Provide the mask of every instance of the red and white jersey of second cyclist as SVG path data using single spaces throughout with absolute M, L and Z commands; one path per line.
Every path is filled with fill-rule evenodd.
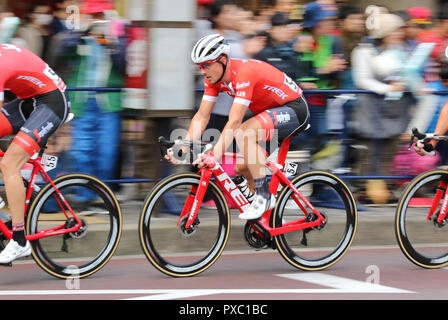
M 25 99 L 43 94 L 58 89 L 64 92 L 66 88 L 65 84 L 62 80 L 43 60 L 33 53 L 19 46 L 8 44 L 0 44 L 0 101 L 3 101 L 4 90 L 8 89 L 14 93 L 20 99 Z
M 284 73 L 276 68 L 267 63 L 258 60 L 230 59 L 229 65 L 231 81 L 228 84 L 221 81 L 213 85 L 205 78 L 205 90 L 203 100 L 216 101 L 220 90 L 226 92 L 231 96 L 235 98 L 233 103 L 239 103 L 248 106 L 253 113 L 257 114 L 265 110 L 281 106 L 302 96 L 302 91 L 294 81 Z

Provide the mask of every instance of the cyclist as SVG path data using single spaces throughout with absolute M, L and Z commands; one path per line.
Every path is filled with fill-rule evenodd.
M 201 38 L 192 49 L 191 56 L 193 62 L 199 66 L 201 74 L 205 76 L 205 91 L 198 110 L 192 119 L 185 139 L 193 141 L 199 140 L 208 122 L 220 91 L 226 92 L 234 98 L 228 117 L 228 121 L 212 151 L 203 155 L 193 163 L 200 168 L 204 166 L 213 167 L 232 143 L 234 138 L 240 151 L 244 154 L 244 163 L 236 163 L 235 172 L 245 176 L 256 192 L 255 197 L 248 209 L 239 215 L 240 219 L 257 219 L 266 211 L 275 207 L 275 197 L 270 194 L 265 171 L 266 151 L 257 144 L 261 141 L 270 141 L 274 135 L 274 130 L 278 131 L 278 139 L 282 139 L 301 131 L 307 127 L 309 119 L 308 105 L 302 96 L 302 90 L 285 73 L 262 61 L 230 58 L 230 46 L 220 34 L 212 34 Z M 248 108 L 256 115 L 243 122 L 244 117 Z M 173 155 L 169 154 L 164 157 L 173 163 L 177 163 Z
M 445 135 L 448 130 L 448 101 L 441 107 L 437 120 L 436 126 L 434 130 L 434 135 Z M 445 58 L 441 61 L 440 78 L 442 83 L 442 87 L 438 90 L 442 90 L 448 86 L 448 47 L 446 47 L 445 52 Z M 414 148 L 415 152 L 424 157 L 427 153 L 423 149 L 424 145 L 419 143 L 415 143 Z M 434 150 L 439 142 L 439 141 L 432 139 L 429 143 Z M 443 148 L 438 147 L 439 151 L 441 152 L 442 156 L 446 154 L 446 143 L 441 147 Z M 432 121 L 434 121 L 435 117 Z M 434 114 L 437 115 L 437 113 Z
M 31 247 L 25 236 L 24 219 L 25 190 L 20 170 L 29 158 L 41 148 L 55 131 L 65 120 L 69 113 L 69 101 L 66 92 L 66 86 L 63 81 L 46 63 L 33 53 L 18 46 L 7 44 L 0 44 L 0 104 L 2 111 L 0 115 L 0 137 L 16 134 L 0 163 L 0 168 L 3 174 L 6 193 L 12 219 L 13 233 L 11 240 L 0 254 L 0 264 L 7 264 L 14 260 L 31 254 Z M 5 89 L 9 90 L 18 97 L 3 105 Z

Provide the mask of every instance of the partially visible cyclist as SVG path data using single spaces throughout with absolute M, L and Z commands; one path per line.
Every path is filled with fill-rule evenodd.
M 34 153 L 38 152 L 48 139 L 65 120 L 69 113 L 69 101 L 66 92 L 66 86 L 63 81 L 45 62 L 32 52 L 18 46 L 7 44 L 0 44 L 0 106 L 3 110 L 0 114 L 0 137 L 16 134 L 0 163 L 0 168 L 2 172 L 12 220 L 13 232 L 12 238 L 0 255 L 0 264 L 6 264 L 20 257 L 31 255 L 31 247 L 25 236 L 24 219 L 25 189 L 20 171 L 23 166 Z M 4 105 L 4 93 L 7 88 L 18 97 Z
M 241 219 L 257 219 L 262 216 L 264 212 L 275 207 L 275 197 L 270 194 L 267 181 L 265 164 L 266 158 L 266 151 L 258 145 L 259 141 L 270 141 L 274 136 L 276 130 L 280 140 L 306 129 L 309 121 L 309 111 L 301 89 L 285 73 L 262 61 L 230 58 L 230 46 L 220 34 L 212 34 L 201 38 L 195 45 L 191 53 L 192 61 L 200 67 L 201 74 L 205 76 L 205 91 L 198 110 L 192 119 L 185 140 L 199 141 L 208 123 L 220 91 L 226 92 L 234 98 L 228 117 L 228 121 L 212 151 L 203 155 L 193 163 L 200 168 L 205 165 L 212 168 L 235 139 L 240 152 L 244 154 L 244 163 L 237 163 L 235 170 L 236 174 L 244 175 L 256 192 L 255 197 L 249 209 L 239 215 Z M 243 122 L 244 117 L 248 108 L 256 115 Z M 173 163 L 177 163 L 176 158 L 171 154 L 164 157 Z
M 436 135 L 446 135 L 448 131 L 448 102 L 446 102 L 440 110 L 440 113 L 437 122 L 436 126 L 433 133 Z M 444 87 L 448 89 L 448 46 L 445 51 L 445 58 L 441 62 L 441 66 L 440 77 Z M 427 154 L 423 148 L 425 146 L 419 143 L 415 143 L 414 148 L 415 152 L 424 157 Z M 436 147 L 439 142 L 439 140 L 432 139 L 429 143 L 434 150 Z M 441 142 L 444 144 L 440 150 L 442 154 L 448 153 L 442 149 L 448 148 L 447 142 Z M 417 129 L 425 130 L 421 128 Z

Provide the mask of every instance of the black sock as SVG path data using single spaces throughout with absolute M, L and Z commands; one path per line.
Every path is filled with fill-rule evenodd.
M 265 175 L 265 177 L 257 179 L 254 179 L 255 186 L 257 194 L 261 195 L 266 199 L 270 199 L 270 194 L 268 185 L 267 181 L 267 177 Z
M 17 242 L 20 246 L 24 247 L 26 244 L 26 239 L 25 235 L 24 224 L 23 223 L 21 224 L 13 224 L 13 232 L 12 239 Z

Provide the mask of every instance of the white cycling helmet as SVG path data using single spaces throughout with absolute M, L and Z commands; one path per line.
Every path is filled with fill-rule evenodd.
M 217 34 L 212 34 L 204 37 L 199 40 L 192 49 L 191 56 L 192 61 L 197 64 L 217 59 L 223 54 L 229 56 L 230 52 L 230 46 L 221 35 Z

